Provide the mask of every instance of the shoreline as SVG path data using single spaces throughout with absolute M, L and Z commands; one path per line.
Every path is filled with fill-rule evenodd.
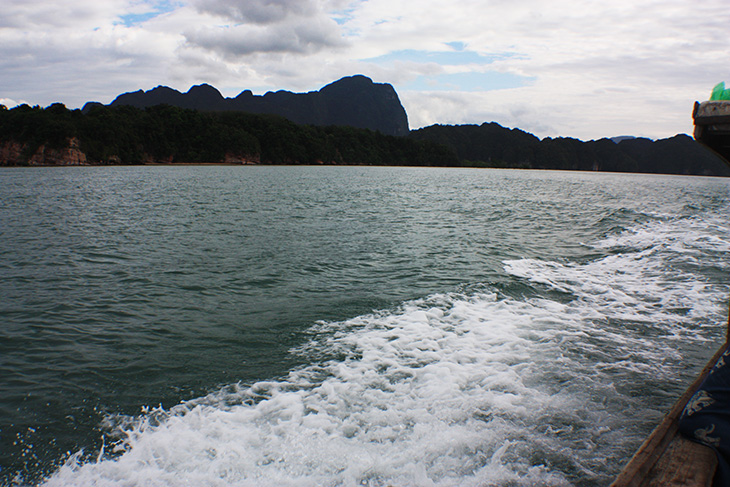
M 569 173 L 601 174 L 610 175 L 635 175 L 646 176 L 710 178 L 726 179 L 730 176 L 694 174 L 684 174 L 641 172 L 629 172 L 571 169 L 544 168 L 506 167 L 480 166 L 444 166 L 410 165 L 360 164 L 272 164 L 250 163 L 245 164 L 221 162 L 217 163 L 151 163 L 129 164 L 69 164 L 65 165 L 53 164 L 41 165 L 37 164 L 31 165 L 6 165 L 0 166 L 0 171 L 4 169 L 33 168 L 65 168 L 69 167 L 86 168 L 99 168 L 106 167 L 110 168 L 133 167 L 170 167 L 177 166 L 190 167 L 194 166 L 207 167 L 219 166 L 224 167 L 347 167 L 409 168 L 458 169 L 531 171 Z

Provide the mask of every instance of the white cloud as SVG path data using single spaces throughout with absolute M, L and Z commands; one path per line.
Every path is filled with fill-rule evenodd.
M 30 2 L 22 0 L 4 0 L 2 6 L 2 15 L 0 19 L 0 27 L 40 33 L 48 33 L 47 29 L 69 28 L 75 26 L 80 29 L 93 28 L 116 18 L 118 12 L 131 8 L 131 2 L 126 0 L 107 0 L 98 2 L 93 0 L 81 0 L 70 2 L 54 2 L 46 1 Z
M 299 18 L 303 17 L 307 18 L 315 16 L 320 10 L 316 2 L 311 0 L 208 0 L 197 0 L 192 4 L 201 12 L 210 13 L 236 21 L 243 22 L 251 22 L 257 24 L 269 24 L 279 22 L 289 18 L 295 17 Z
M 637 132 L 654 136 L 670 135 L 674 131 L 688 131 L 689 111 L 695 98 L 703 96 L 721 75 L 723 51 L 722 31 L 728 16 L 725 6 L 718 2 L 705 2 L 698 9 L 686 2 L 584 2 L 578 10 L 573 2 L 536 2 L 507 3 L 461 2 L 447 13 L 435 1 L 419 4 L 420 13 L 409 16 L 401 2 L 368 2 L 369 13 L 359 16 L 358 32 L 370 56 L 375 48 L 386 50 L 394 43 L 399 49 L 403 40 L 399 33 L 408 32 L 413 44 L 439 49 L 434 40 L 463 42 L 467 49 L 482 53 L 513 53 L 491 63 L 490 68 L 498 71 L 533 78 L 537 81 L 521 89 L 467 96 L 455 93 L 446 100 L 443 94 L 401 92 L 413 126 L 436 122 L 483 121 L 483 115 L 494 114 L 503 123 L 518 122 L 523 129 L 530 121 L 510 116 L 512 106 L 529 107 L 536 119 L 531 123 L 553 128 L 546 135 L 574 135 L 585 137 Z M 388 18 L 389 22 L 377 23 L 377 18 Z
M 309 19 L 304 22 L 298 20 L 293 22 L 286 21 L 267 26 L 255 25 L 216 26 L 199 28 L 183 33 L 189 46 L 197 47 L 216 52 L 226 57 L 236 57 L 259 53 L 286 53 L 309 54 L 330 47 L 336 47 L 343 44 L 337 32 L 338 28 L 334 21 L 319 18 Z
M 0 98 L 0 105 L 2 105 L 6 107 L 6 108 L 11 107 L 13 107 L 24 104 L 28 104 L 27 102 L 23 100 L 19 100 L 17 101 L 12 99 L 6 98 Z
M 317 0 L 194 0 L 193 6 L 201 13 L 212 17 L 212 21 L 188 28 L 183 31 L 188 47 L 198 47 L 228 58 L 239 58 L 258 53 L 281 53 L 310 54 L 329 48 L 335 48 L 344 44 L 339 26 L 326 9 L 328 5 Z
M 726 76 L 726 27 L 730 22 L 730 12 L 722 1 L 647 0 L 585 1 L 579 6 L 566 0 L 537 1 L 463 0 L 454 5 L 434 0 L 423 0 L 417 4 L 404 0 L 147 0 L 70 0 L 64 4 L 47 0 L 4 0 L 0 26 L 0 97 L 45 105 L 58 100 L 75 107 L 90 99 L 108 102 L 121 92 L 165 84 L 182 91 L 199 82 L 213 83 L 228 97 L 245 89 L 306 91 L 319 88 L 340 77 L 360 73 L 397 87 L 413 128 L 432 123 L 478 123 L 491 121 L 532 131 L 540 136 L 573 136 L 585 139 L 624 134 L 664 137 L 691 130 L 690 110 L 694 100 L 707 97 L 712 86 Z

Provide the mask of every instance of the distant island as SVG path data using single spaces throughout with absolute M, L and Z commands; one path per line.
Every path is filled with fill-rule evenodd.
M 88 102 L 82 110 L 70 110 L 58 102 L 45 108 L 22 105 L 9 110 L 0 104 L 0 166 L 61 165 L 174 164 L 184 163 L 417 165 L 430 166 L 523 168 L 730 176 L 730 170 L 716 155 L 685 135 L 655 141 L 627 136 L 585 142 L 570 138 L 539 138 L 518 129 L 509 129 L 492 122 L 479 125 L 437 125 L 409 131 L 406 113 L 392 85 L 374 82 L 365 76 L 359 75 L 337 80 L 317 91 L 302 94 L 280 91 L 257 96 L 246 90 L 234 98 L 225 98 L 211 85 L 197 85 L 185 93 L 165 87 L 119 95 L 110 105 Z

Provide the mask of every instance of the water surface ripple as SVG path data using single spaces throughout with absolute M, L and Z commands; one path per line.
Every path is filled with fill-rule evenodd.
M 716 178 L 470 169 L 329 167 L 186 167 L 12 168 L 0 174 L 0 485 L 289 485 L 476 485 L 606 485 L 723 340 L 728 296 L 730 181 Z

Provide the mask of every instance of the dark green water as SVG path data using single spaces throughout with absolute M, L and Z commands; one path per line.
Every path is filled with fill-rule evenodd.
M 37 483 L 51 474 L 49 485 L 516 485 L 605 485 L 720 343 L 728 294 L 730 183 L 724 179 L 525 171 L 412 168 L 317 167 L 189 167 L 42 168 L 6 169 L 0 172 L 0 474 L 2 485 Z

